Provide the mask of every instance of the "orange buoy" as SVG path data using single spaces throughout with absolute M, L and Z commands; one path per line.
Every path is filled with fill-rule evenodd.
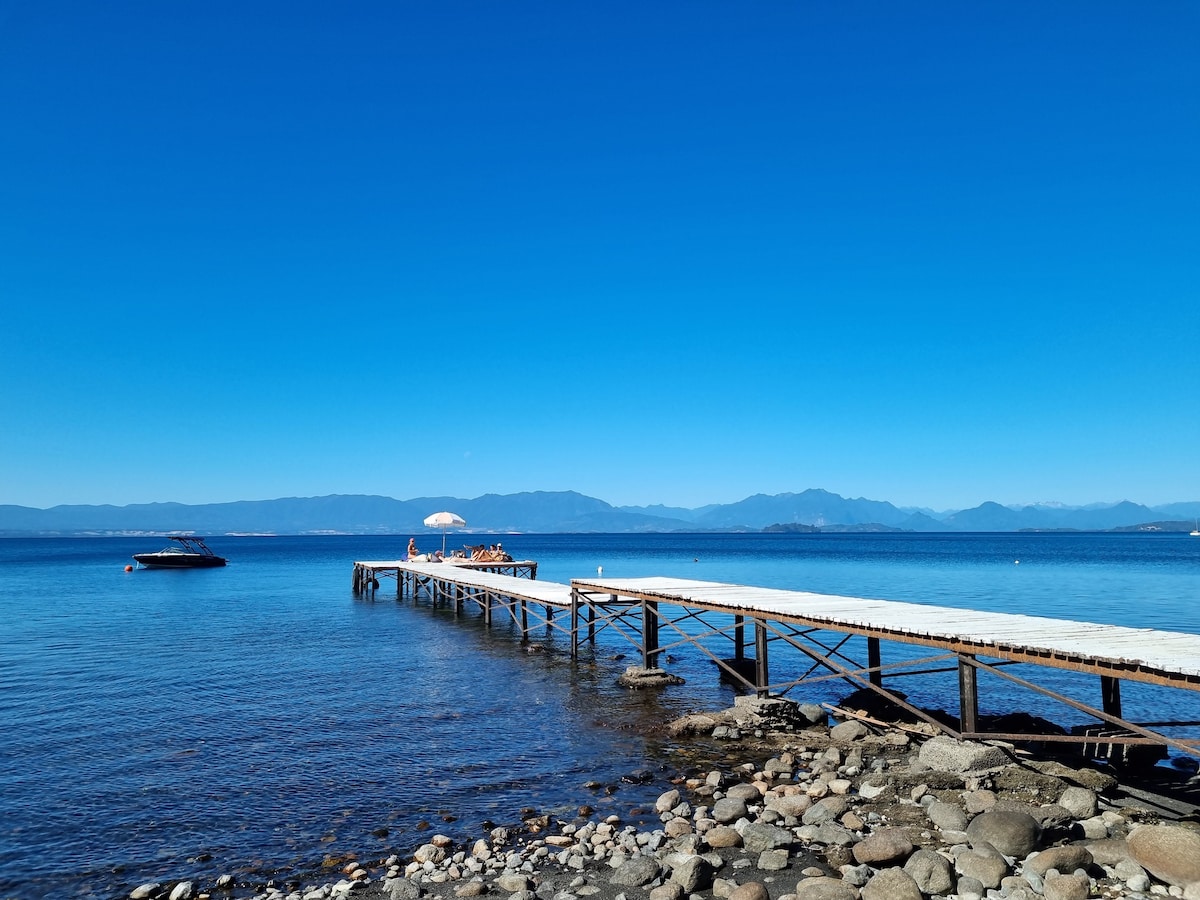
M 127 565 L 123 568 L 125 572 L 132 572 L 133 570 L 133 566 L 131 565 Z

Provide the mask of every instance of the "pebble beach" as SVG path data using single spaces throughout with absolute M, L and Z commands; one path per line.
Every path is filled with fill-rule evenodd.
M 331 860 L 325 877 L 279 878 L 259 885 L 227 874 L 210 884 L 186 879 L 141 885 L 129 893 L 131 900 L 199 900 L 222 897 L 261 900 L 321 900 L 332 897 L 392 900 L 489 896 L 509 900 L 840 900 L 1007 900 L 1177 897 L 1200 900 L 1200 820 L 1194 803 L 1200 784 L 1189 759 L 1182 760 L 1164 795 L 1132 791 L 1110 767 L 1085 764 L 1081 758 L 1040 758 L 1001 742 L 961 742 L 908 725 L 866 724 L 860 717 L 834 718 L 825 707 L 771 698 L 742 697 L 730 710 L 686 716 L 666 726 L 675 737 L 716 739 L 725 749 L 721 763 L 683 764 L 654 804 L 652 824 L 629 824 L 619 814 L 598 814 L 585 800 L 572 818 L 525 809 L 469 844 L 433 832 L 408 854 Z

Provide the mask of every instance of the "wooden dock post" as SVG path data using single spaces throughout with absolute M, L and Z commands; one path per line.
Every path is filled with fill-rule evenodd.
M 975 659 L 974 654 L 959 654 L 958 672 L 960 700 L 960 713 L 959 730 L 964 733 L 975 733 L 978 729 L 978 699 L 977 670 L 975 666 L 971 664 Z
M 876 686 L 882 686 L 883 680 L 881 668 L 881 654 L 880 641 L 879 637 L 867 636 L 868 666 L 871 670 L 868 675 L 870 683 Z
M 1103 711 L 1118 718 L 1122 718 L 1121 686 L 1118 678 L 1111 676 L 1101 675 L 1102 707 Z
M 756 619 L 754 623 L 755 629 L 756 677 L 756 692 L 758 697 L 764 698 L 769 695 L 768 635 L 765 623 Z
M 642 664 L 644 668 L 649 669 L 656 668 L 659 652 L 657 601 L 643 599 L 641 603 L 643 642 L 643 657 Z
M 572 587 L 570 595 L 570 635 L 571 659 L 577 659 L 579 646 L 579 592 L 577 588 Z

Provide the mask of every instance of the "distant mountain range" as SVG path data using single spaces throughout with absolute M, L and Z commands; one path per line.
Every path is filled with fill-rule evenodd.
M 528 492 L 505 495 L 488 494 L 474 499 L 427 497 L 404 500 L 368 495 L 342 495 L 191 505 L 172 503 L 113 505 L 66 505 L 45 509 L 0 504 L 0 536 L 71 536 L 186 532 L 200 534 L 406 534 L 424 531 L 423 519 L 435 511 L 450 510 L 467 520 L 469 533 L 619 533 L 723 531 L 847 531 L 998 532 L 1027 530 L 1132 531 L 1190 531 L 1200 515 L 1200 500 L 1150 507 L 1130 502 L 1082 507 L 1035 505 L 1013 508 L 988 501 L 975 508 L 944 513 L 899 507 L 885 501 L 846 498 L 818 488 L 796 493 L 752 496 L 735 503 L 710 505 L 694 509 L 659 506 L 620 507 L 574 492 Z

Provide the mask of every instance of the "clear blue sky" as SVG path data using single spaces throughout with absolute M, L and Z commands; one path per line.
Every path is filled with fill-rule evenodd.
M 352 492 L 409 497 L 574 489 L 616 504 L 702 505 L 813 487 L 938 510 L 999 503 L 1200 500 L 1200 6 L 1190 0 L 1143 3 L 567 2 L 0 2 L 0 502 L 47 508 L 61 503 L 210 502 Z

